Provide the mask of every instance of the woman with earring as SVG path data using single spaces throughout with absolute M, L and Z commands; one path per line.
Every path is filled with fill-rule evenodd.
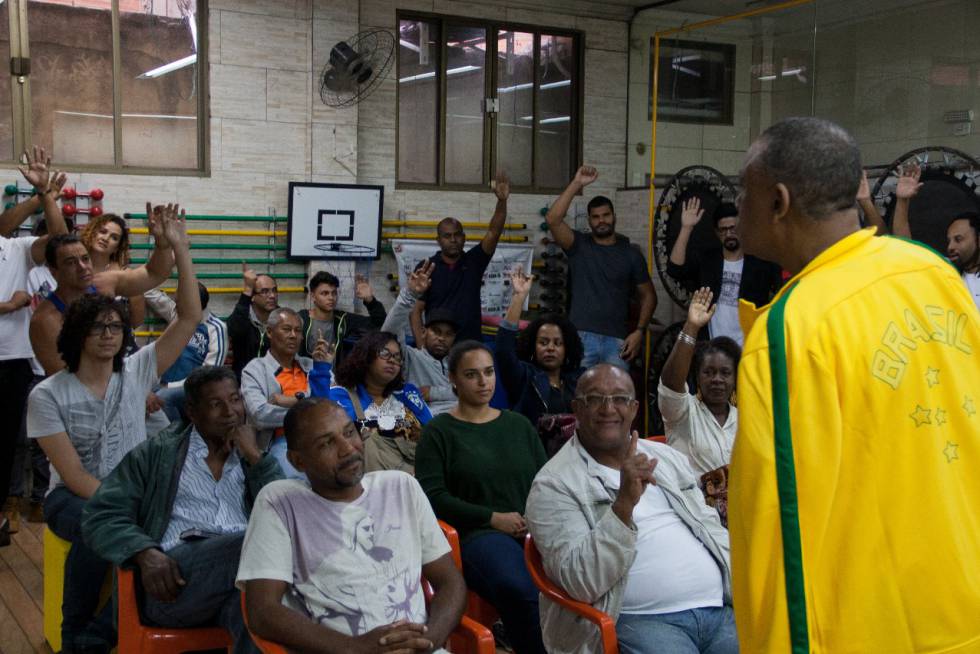
M 693 294 L 689 307 L 687 319 L 665 364 L 658 387 L 658 405 L 664 420 L 667 444 L 687 454 L 693 469 L 699 476 L 729 464 L 737 427 L 737 409 L 735 405 L 736 376 L 741 350 L 731 338 L 719 337 L 698 345 L 697 333 L 709 322 L 715 310 L 711 303 L 712 291 L 704 286 Z M 693 363 L 695 395 L 691 395 L 688 389 L 688 375 Z
M 128 223 L 121 217 L 110 213 L 91 218 L 81 230 L 80 238 L 89 253 L 93 271 L 96 273 L 110 270 L 122 270 L 129 267 L 130 248 Z M 129 312 L 129 322 L 132 327 L 137 327 L 143 324 L 145 317 L 145 304 L 143 295 L 124 298 Z
M 447 356 L 449 376 L 458 398 L 457 406 L 433 418 L 424 429 L 417 453 L 416 475 L 437 516 L 457 529 L 460 535 L 463 571 L 468 587 L 496 608 L 500 615 L 509 639 L 517 654 L 544 654 L 538 608 L 538 593 L 523 561 L 523 541 L 528 531 L 524 515 L 527 496 L 534 477 L 547 458 L 536 431 L 529 421 L 518 413 L 493 408 L 489 404 L 495 389 L 494 359 L 488 347 L 471 340 L 456 344 Z

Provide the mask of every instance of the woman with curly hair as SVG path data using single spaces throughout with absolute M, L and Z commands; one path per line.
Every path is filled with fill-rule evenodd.
M 738 412 L 735 405 L 736 375 L 741 351 L 736 342 L 726 337 L 718 337 L 699 345 L 696 340 L 698 332 L 709 322 L 715 310 L 711 304 L 712 294 L 709 288 L 703 287 L 695 292 L 691 300 L 686 321 L 664 366 L 658 388 L 658 404 L 665 423 L 665 430 L 668 444 L 686 454 L 695 472 L 700 475 L 727 465 L 730 461 L 738 422 Z M 694 396 L 688 390 L 688 375 L 693 362 Z
M 89 254 L 93 272 L 97 273 L 112 270 L 123 270 L 129 267 L 129 226 L 123 218 L 115 214 L 107 213 L 90 219 L 81 230 L 80 238 Z M 130 325 L 134 327 L 141 325 L 145 318 L 145 305 L 142 295 L 126 298 L 128 303 Z
M 432 415 L 418 388 L 404 380 L 402 372 L 403 355 L 396 335 L 388 332 L 371 332 L 362 337 L 333 372 L 334 384 L 330 383 L 332 365 L 326 361 L 316 360 L 309 377 L 311 393 L 314 397 L 327 397 L 341 405 L 361 431 L 364 442 L 365 470 L 369 472 L 386 469 L 396 469 L 414 473 L 415 449 L 424 425 L 431 420 Z
M 522 306 L 530 291 L 532 279 L 519 270 L 511 274 L 512 297 L 507 313 L 498 330 L 496 342 L 496 356 L 501 380 L 513 410 L 522 414 L 542 430 L 541 417 L 572 413 L 571 401 L 574 396 L 578 379 L 584 371 L 580 364 L 584 353 L 583 345 L 576 328 L 566 317 L 556 314 L 544 314 L 518 334 L 518 327 Z

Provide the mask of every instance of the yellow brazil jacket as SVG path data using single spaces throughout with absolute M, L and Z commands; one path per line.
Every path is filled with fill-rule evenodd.
M 980 315 L 961 279 L 949 264 L 926 247 L 864 230 L 849 235 L 822 253 L 784 287 L 771 304 L 760 309 L 743 303 L 740 310 L 746 340 L 738 378 L 740 424 L 732 457 L 729 513 L 736 621 L 742 652 L 845 653 L 980 652 Z

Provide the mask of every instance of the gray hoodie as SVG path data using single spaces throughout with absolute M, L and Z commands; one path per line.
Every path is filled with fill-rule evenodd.
M 381 329 L 396 334 L 401 345 L 404 358 L 404 373 L 406 381 L 420 388 L 425 386 L 429 387 L 429 396 L 427 402 L 433 416 L 448 411 L 458 402 L 452 389 L 445 360 L 436 359 L 425 348 L 411 348 L 407 346 L 405 333 L 409 326 L 409 317 L 417 299 L 407 287 L 403 287 L 390 310 Z

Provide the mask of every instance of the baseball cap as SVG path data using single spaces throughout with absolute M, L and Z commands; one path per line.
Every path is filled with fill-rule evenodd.
M 426 312 L 426 318 L 424 326 L 428 327 L 435 323 L 446 323 L 450 325 L 457 331 L 459 330 L 459 323 L 454 314 L 450 309 L 444 307 L 440 307 Z

